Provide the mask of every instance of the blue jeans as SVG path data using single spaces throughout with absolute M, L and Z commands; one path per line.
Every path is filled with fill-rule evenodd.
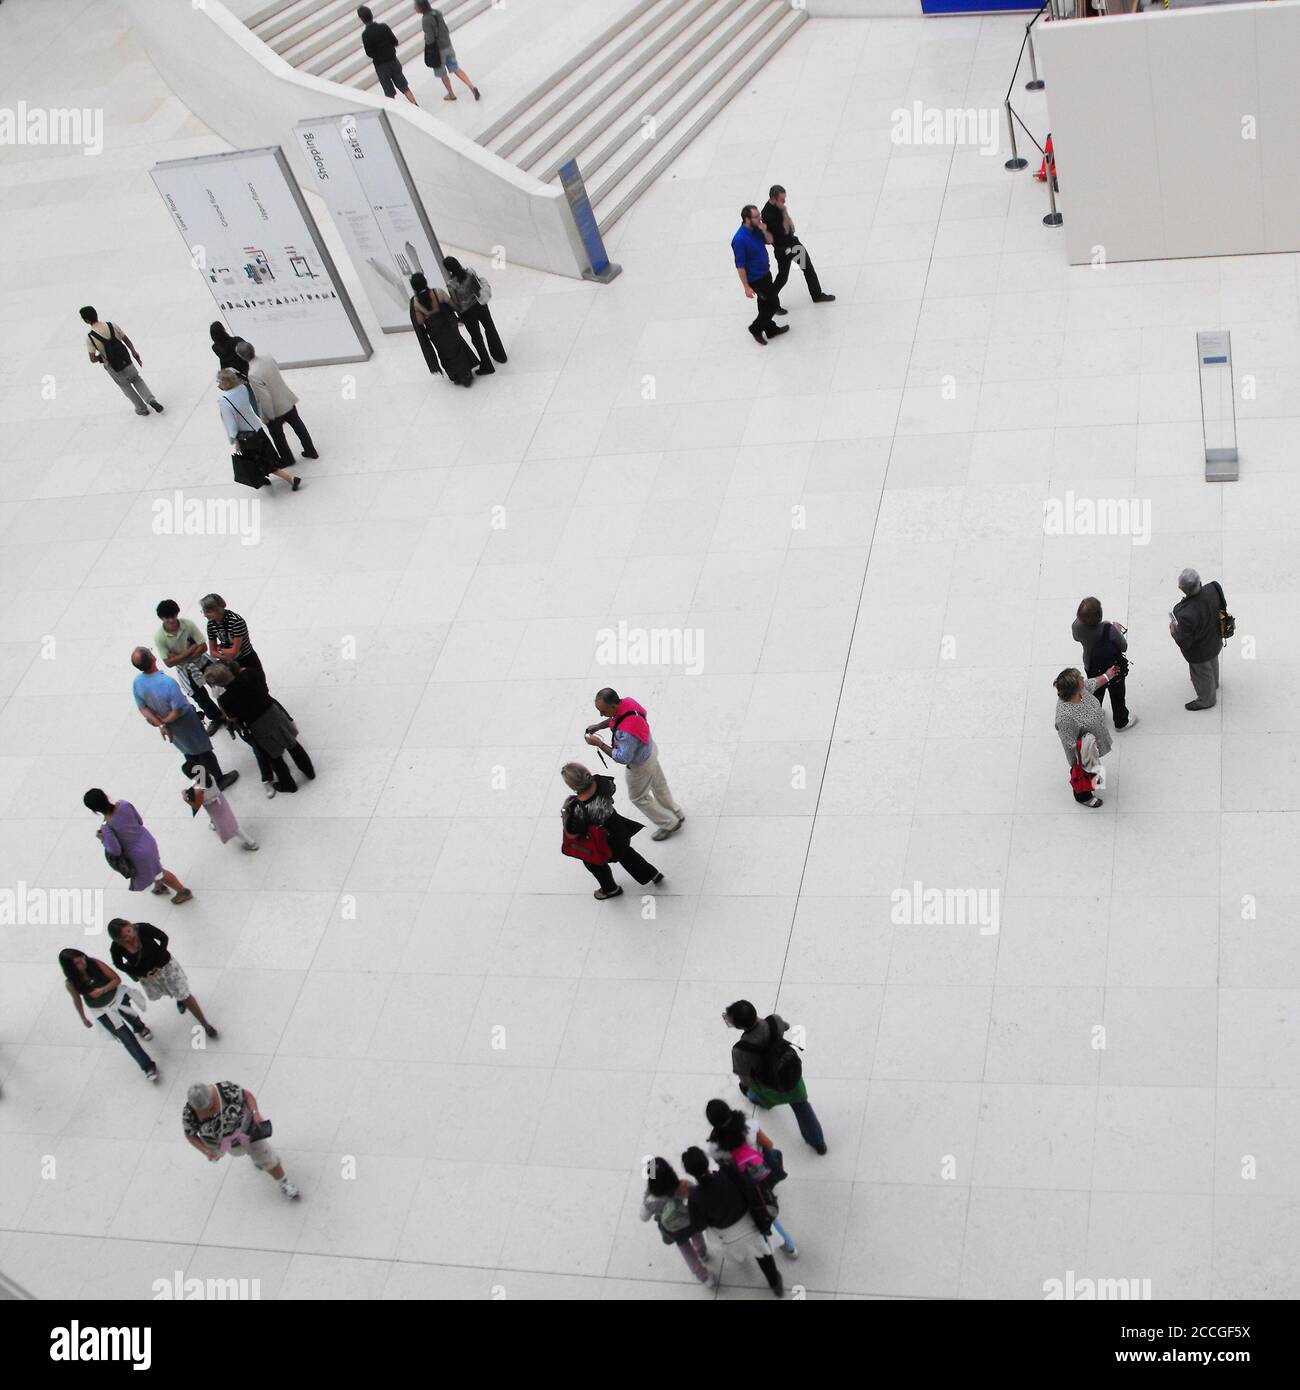
M 795 1248 L 795 1242 L 782 1225 L 779 1220 L 773 1218 L 772 1226 L 774 1230 L 781 1238 L 786 1247 L 790 1249 Z
M 131 1026 L 114 1026 L 106 1016 L 101 1015 L 97 1020 L 103 1028 L 121 1042 L 140 1068 L 146 1072 L 154 1069 L 155 1064 L 137 1040 L 135 1034 L 145 1032 L 145 1025 L 124 1009 L 123 1014 L 128 1020 Z
M 811 1147 L 818 1148 L 824 1144 L 824 1135 L 818 1119 L 810 1103 L 806 1101 L 788 1101 L 795 1116 L 802 1137 Z M 752 1087 L 746 1094 L 748 1099 L 757 1104 L 762 1103 Z

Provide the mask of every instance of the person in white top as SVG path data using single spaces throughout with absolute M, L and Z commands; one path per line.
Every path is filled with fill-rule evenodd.
M 296 461 L 285 435 L 286 425 L 292 429 L 298 440 L 304 458 L 315 460 L 319 457 L 309 433 L 297 410 L 299 399 L 285 381 L 278 363 L 270 354 L 258 354 L 251 343 L 242 340 L 236 347 L 235 352 L 246 364 L 247 379 L 255 394 L 259 411 L 284 467 L 290 468 Z
M 236 469 L 236 480 L 259 488 L 262 482 L 249 482 L 240 472 L 256 477 L 259 473 L 264 477 L 277 476 L 290 483 L 294 492 L 300 487 L 301 479 L 274 465 L 278 459 L 275 449 L 262 427 L 262 422 L 252 388 L 233 369 L 223 368 L 217 373 L 216 383 L 220 392 L 219 412 L 230 442 L 239 456 Z

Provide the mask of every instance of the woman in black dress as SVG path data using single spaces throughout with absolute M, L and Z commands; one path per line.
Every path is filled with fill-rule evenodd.
M 410 302 L 410 317 L 429 369 L 433 373 L 445 372 L 448 378 L 460 386 L 472 387 L 474 371 L 479 365 L 478 359 L 461 334 L 459 320 L 446 291 L 430 289 L 423 274 L 411 275 L 410 283 L 414 293 Z
M 292 719 L 275 698 L 270 696 L 263 671 L 257 667 L 242 667 L 236 662 L 213 662 L 203 671 L 205 682 L 215 690 L 218 704 L 230 724 L 251 746 L 258 763 L 266 795 L 270 797 L 279 792 L 294 793 L 298 788 L 284 758 L 287 752 L 307 780 L 314 780 L 316 774 L 311 759 L 300 743 L 298 731 Z
M 625 890 L 615 882 L 610 863 L 620 863 L 641 885 L 661 883 L 665 876 L 631 847 L 631 838 L 643 828 L 641 823 L 622 816 L 613 807 L 615 784 L 613 777 L 593 774 L 582 764 L 568 763 L 561 770 L 562 778 L 574 793 L 565 800 L 562 810 L 564 835 L 562 852 L 581 860 L 601 886 L 593 895 L 598 901 L 618 896 Z

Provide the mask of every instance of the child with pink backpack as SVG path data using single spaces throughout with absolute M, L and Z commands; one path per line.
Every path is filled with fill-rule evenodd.
M 772 1227 L 782 1240 L 781 1251 L 793 1259 L 797 1258 L 799 1253 L 794 1241 L 776 1217 L 779 1207 L 774 1187 L 786 1177 L 781 1153 L 766 1134 L 741 1112 L 733 1109 L 724 1100 L 714 1099 L 706 1105 L 706 1117 L 713 1127 L 705 1150 L 717 1163 L 731 1163 L 736 1170 L 757 1186 L 772 1216 Z

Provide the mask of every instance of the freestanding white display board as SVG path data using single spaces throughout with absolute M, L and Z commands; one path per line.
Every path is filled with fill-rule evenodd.
M 372 350 L 281 150 L 278 146 L 166 162 L 154 166 L 151 175 L 231 332 L 275 357 L 284 368 L 367 360 Z
M 434 282 L 443 275 L 441 250 L 385 112 L 365 110 L 334 117 L 319 117 L 302 121 L 294 128 L 317 191 L 326 204 L 385 333 L 409 330 L 410 274 L 421 271 Z

